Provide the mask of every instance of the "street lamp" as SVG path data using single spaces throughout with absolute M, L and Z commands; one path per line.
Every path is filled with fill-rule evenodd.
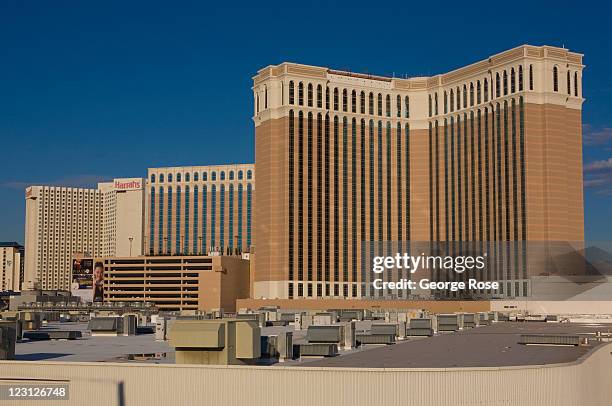
M 129 251 L 129 256 L 132 257 L 132 247 L 133 237 L 129 237 L 130 248 Z

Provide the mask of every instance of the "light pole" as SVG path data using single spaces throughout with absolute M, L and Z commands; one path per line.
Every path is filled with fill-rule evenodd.
M 132 257 L 132 247 L 133 237 L 129 237 L 130 248 L 129 249 L 129 256 Z

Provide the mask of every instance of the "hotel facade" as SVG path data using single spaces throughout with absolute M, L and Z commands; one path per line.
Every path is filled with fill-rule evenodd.
M 369 244 L 429 242 L 445 244 L 457 242 L 489 242 L 498 243 L 583 241 L 582 148 L 581 112 L 582 106 L 582 55 L 562 48 L 524 45 L 445 74 L 408 79 L 358 74 L 320 67 L 286 63 L 261 69 L 253 79 L 257 193 L 255 202 L 254 257 L 254 298 L 310 298 L 333 297 L 356 298 L 372 296 L 366 282 L 369 264 L 364 262 L 364 247 Z M 486 279 L 502 281 L 500 295 L 514 297 L 528 296 L 529 266 L 523 246 L 498 256 L 504 265 L 491 270 Z M 392 294 L 401 298 L 401 290 Z
M 146 209 L 145 252 L 150 255 L 205 255 L 209 254 L 226 255 L 248 252 L 252 242 L 252 236 L 254 193 L 254 164 L 238 164 L 235 165 L 150 168 L 148 172 L 148 181 Z
M 79 256 L 137 256 L 142 254 L 142 238 L 144 222 L 144 178 L 120 178 L 109 182 L 99 183 L 97 188 L 78 188 L 51 186 L 31 186 L 26 189 L 25 262 L 23 289 L 70 290 L 72 259 Z

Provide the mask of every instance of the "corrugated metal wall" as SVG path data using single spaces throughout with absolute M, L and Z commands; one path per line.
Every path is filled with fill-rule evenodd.
M 208 366 L 99 363 L 25 362 L 6 361 L 0 362 L 0 384 L 8 378 L 68 379 L 71 383 L 71 405 L 106 406 L 118 405 L 117 386 L 120 381 L 125 385 L 125 406 L 140 405 L 288 405 L 410 405 L 428 406 L 453 405 L 488 405 L 553 406 L 571 405 L 609 406 L 612 398 L 612 343 L 598 349 L 584 360 L 569 364 L 534 367 L 430 369 L 343 369 L 337 368 Z M 33 406 L 45 404 L 36 400 Z

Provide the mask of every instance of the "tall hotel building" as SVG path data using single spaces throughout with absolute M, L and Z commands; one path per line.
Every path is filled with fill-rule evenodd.
M 71 275 L 71 259 L 76 256 L 136 256 L 142 254 L 142 239 L 144 224 L 144 180 L 140 178 L 124 178 L 99 184 L 97 189 L 48 186 L 30 186 L 26 190 L 25 262 L 23 289 L 64 290 L 70 289 Z
M 430 77 L 400 78 L 366 75 L 290 63 L 262 68 L 253 79 L 257 192 L 255 205 L 254 298 L 368 297 L 366 282 L 369 264 L 362 265 L 362 243 L 392 241 L 460 242 L 465 241 L 583 241 L 582 149 L 581 138 L 582 80 L 582 55 L 557 47 L 526 45 L 501 53 L 455 71 Z M 507 296 L 527 295 L 525 263 L 514 261 L 503 274 L 491 274 L 491 279 L 504 281 L 500 290 Z
M 252 242 L 252 209 L 254 202 L 254 167 L 251 163 L 238 165 L 151 168 L 148 171 L 148 185 L 146 209 L 147 226 L 145 232 L 145 252 L 151 255 L 206 255 L 210 253 L 216 253 L 224 255 L 231 253 L 248 252 Z

